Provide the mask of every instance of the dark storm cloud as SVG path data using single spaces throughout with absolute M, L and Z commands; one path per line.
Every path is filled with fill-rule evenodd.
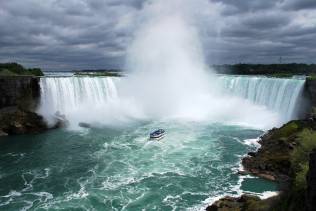
M 68 69 L 114 67 L 123 67 L 125 51 L 132 39 L 133 34 L 140 21 L 139 17 L 142 10 L 150 0 L 70 0 L 66 1 L 60 0 L 12 0 L 8 1 L 0 0 L 0 62 L 15 61 L 20 62 L 28 66 L 39 66 L 48 69 Z M 260 62 L 264 63 L 277 62 L 280 55 L 284 57 L 284 61 L 293 62 L 316 62 L 314 58 L 316 46 L 314 39 L 316 35 L 316 0 L 212 0 L 220 14 L 218 18 L 203 16 L 199 17 L 202 41 L 209 63 Z M 212 8 L 200 8 L 202 13 L 208 14 Z
M 215 2 L 219 2 L 222 3 L 228 7 L 226 9 L 232 12 L 232 14 L 237 13 L 243 13 L 257 11 L 270 9 L 276 6 L 280 0 L 235 0 L 215 0 Z M 211 1 L 213 0 L 209 0 Z
M 208 58 L 216 57 L 212 62 L 225 63 L 228 61 L 234 63 L 243 62 L 260 63 L 271 63 L 279 61 L 279 57 L 283 57 L 283 62 L 300 62 L 315 63 L 316 61 L 313 56 L 316 52 L 316 43 L 314 39 L 316 28 L 316 9 L 312 9 L 312 2 L 308 1 L 293 0 L 277 1 L 273 0 L 269 1 L 240 1 L 220 0 L 224 5 L 224 12 L 231 11 L 223 17 L 225 23 L 221 30 L 220 37 L 215 45 L 213 43 L 214 49 L 210 48 L 207 49 Z
M 307 9 L 307 10 L 311 9 L 316 9 L 316 1 L 314 0 L 286 0 L 288 1 L 283 1 L 283 6 L 285 9 L 298 10 Z
M 15 0 L 11 1 L 1 1 L 0 14 L 0 61 L 16 61 L 31 65 L 45 66 L 47 68 L 54 68 L 56 63 L 63 63 L 66 67 L 118 66 L 124 53 L 124 46 L 128 39 L 127 35 L 131 33 L 129 26 L 129 21 L 137 9 L 141 7 L 142 1 L 130 1 L 126 4 L 113 4 L 114 1 L 103 1 L 99 0 L 81 1 L 44 1 L 28 0 L 22 1 Z

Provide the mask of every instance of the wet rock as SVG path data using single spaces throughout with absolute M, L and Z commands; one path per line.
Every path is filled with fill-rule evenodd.
M 80 127 L 87 128 L 91 128 L 91 125 L 89 123 L 81 122 L 78 124 Z
M 238 170 L 237 174 L 238 173 L 240 175 L 248 175 L 250 173 L 248 171 L 242 170 Z
M 258 197 L 245 194 L 239 197 L 233 197 L 227 196 L 215 202 L 211 205 L 206 208 L 207 211 L 266 211 L 270 209 L 272 204 L 271 200 L 262 200 Z
M 66 115 L 62 114 L 58 111 L 57 111 L 54 116 L 56 122 L 53 128 L 58 128 L 67 127 L 69 125 L 69 121 L 67 120 Z
M 3 136 L 7 136 L 8 134 L 1 130 L 0 131 L 0 137 Z
M 261 147 L 256 153 L 252 152 L 247 155 L 250 155 L 242 159 L 242 163 L 245 169 L 251 173 L 269 180 L 275 180 L 280 181 L 290 177 L 291 171 L 291 154 L 293 150 L 297 147 L 297 139 L 296 134 L 304 128 L 312 127 L 313 124 L 307 121 L 292 121 L 279 128 L 280 129 L 275 128 L 269 131 L 261 137 L 260 141 Z
M 272 174 L 274 173 L 270 173 L 266 172 L 268 173 L 258 173 L 257 176 L 258 176 L 265 179 L 272 181 L 276 181 L 276 177 Z
M 238 174 L 244 174 L 244 172 L 255 175 L 268 180 L 276 181 L 280 192 L 279 196 L 266 199 L 267 200 L 253 200 L 246 197 L 235 198 L 227 197 L 221 199 L 207 208 L 207 210 L 231 211 L 239 210 L 243 211 L 266 210 L 299 210 L 316 211 L 316 153 L 315 149 L 310 155 L 309 162 L 309 171 L 306 178 L 307 188 L 305 195 L 304 193 L 306 188 L 304 184 L 294 183 L 297 173 L 302 173 L 302 171 L 296 169 L 294 165 L 306 164 L 306 158 L 311 149 L 307 149 L 302 150 L 302 145 L 311 144 L 311 140 L 315 140 L 316 126 L 315 121 L 308 120 L 296 120 L 288 123 L 277 129 L 275 128 L 269 131 L 261 137 L 259 142 L 261 145 L 260 149 L 254 154 L 252 152 L 242 159 L 242 163 L 245 170 Z M 299 163 L 293 163 L 293 152 L 301 152 Z M 295 186 L 292 184 L 299 185 L 301 186 Z
M 242 207 L 242 204 L 240 203 L 238 203 L 238 198 L 230 197 L 231 196 L 227 196 L 215 202 L 210 206 L 206 208 L 206 211 L 223 211 L 227 210 L 240 211 Z
M 38 133 L 48 129 L 48 128 L 45 122 L 42 117 L 37 114 L 33 112 L 16 109 L 16 110 L 10 112 L 0 113 L 0 130 L 7 134 L 15 134 L 34 133 Z
M 256 152 L 249 152 L 248 155 L 252 157 L 255 157 L 256 156 Z

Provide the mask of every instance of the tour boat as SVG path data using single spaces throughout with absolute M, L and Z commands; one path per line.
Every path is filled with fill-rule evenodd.
M 153 140 L 159 140 L 163 138 L 164 138 L 165 134 L 165 130 L 161 129 L 159 129 L 151 133 L 150 134 L 150 139 Z

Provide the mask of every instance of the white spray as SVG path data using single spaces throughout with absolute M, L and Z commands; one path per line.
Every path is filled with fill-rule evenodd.
M 216 27 L 219 14 L 216 11 L 220 8 L 206 0 L 189 0 L 181 1 L 175 0 L 173 1 L 153 1 L 145 6 L 141 18 L 141 24 L 135 35 L 135 37 L 127 52 L 127 68 L 131 73 L 122 90 L 126 98 L 133 97 L 133 101 L 138 103 L 138 105 L 149 118 L 172 118 L 193 121 L 208 121 L 225 122 L 258 126 L 258 119 L 260 119 L 260 127 L 265 124 L 277 121 L 276 114 L 267 111 L 262 107 L 257 107 L 246 101 L 237 98 L 229 97 L 225 97 L 219 93 L 217 79 L 206 65 L 202 46 L 200 40 L 197 19 L 202 19 L 204 14 L 197 14 L 201 11 L 208 10 L 207 17 L 214 18 L 215 23 L 211 27 Z M 257 113 L 255 119 L 253 113 Z
M 221 94 L 216 76 L 212 75 L 204 60 L 204 55 L 199 35 L 198 20 L 205 15 L 202 11 L 207 11 L 207 17 L 214 18 L 214 24 L 206 27 L 216 27 L 218 18 L 217 7 L 206 0 L 172 0 L 168 1 L 156 0 L 145 4 L 140 14 L 137 29 L 132 42 L 127 51 L 126 69 L 130 71 L 127 77 L 116 83 L 116 94 L 114 98 L 106 94 L 102 96 L 98 95 L 94 98 L 86 97 L 94 92 L 107 92 L 103 79 L 96 79 L 94 85 L 90 80 L 76 79 L 70 83 L 77 83 L 77 87 L 73 85 L 73 90 L 68 90 L 61 102 L 67 108 L 58 107 L 75 126 L 79 121 L 88 122 L 97 122 L 103 124 L 115 124 L 137 119 L 157 120 L 162 119 L 170 119 L 182 121 L 191 121 L 222 122 L 232 124 L 240 124 L 262 128 L 277 124 L 279 120 L 277 114 L 267 110 L 262 106 L 256 106 L 243 99 Z M 48 100 L 44 98 L 41 111 L 46 110 Z M 72 98 L 78 99 L 67 103 Z M 58 86 L 63 87 L 62 83 Z

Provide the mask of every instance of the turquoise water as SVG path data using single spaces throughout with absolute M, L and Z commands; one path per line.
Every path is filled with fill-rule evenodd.
M 196 210 L 203 209 L 212 198 L 226 194 L 239 194 L 243 191 L 260 193 L 277 189 L 275 184 L 255 178 L 249 178 L 242 181 L 236 172 L 239 166 L 241 157 L 251 150 L 255 150 L 255 145 L 249 145 L 247 139 L 253 139 L 261 135 L 262 131 L 246 128 L 216 124 L 204 124 L 193 122 L 186 123 L 172 122 L 143 122 L 122 128 L 100 128 L 71 131 L 64 129 L 53 130 L 42 134 L 8 137 L 0 139 L 0 210 L 111 210 Z M 148 132 L 160 127 L 166 129 L 168 135 L 159 142 L 147 141 Z

